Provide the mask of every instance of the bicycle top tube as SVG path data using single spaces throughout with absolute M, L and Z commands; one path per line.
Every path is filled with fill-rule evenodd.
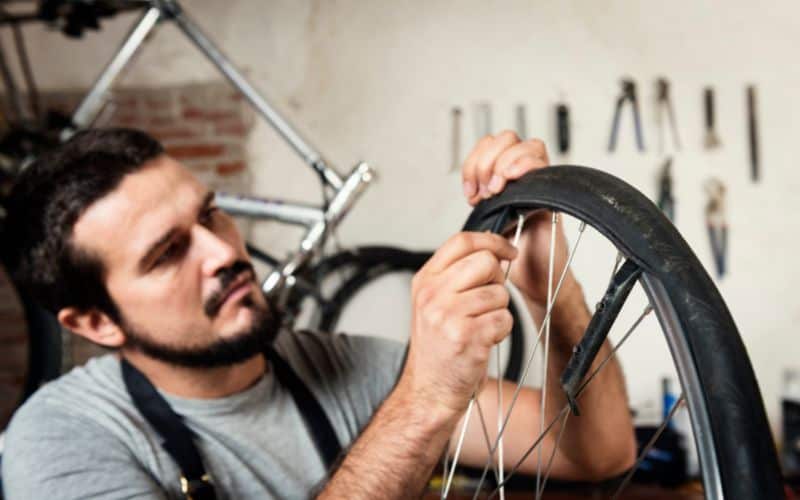
M 62 140 L 66 140 L 74 134 L 77 129 L 90 127 L 100 114 L 108 98 L 108 91 L 151 32 L 163 20 L 173 21 L 181 31 L 237 90 L 243 95 L 254 109 L 295 151 L 306 163 L 315 170 L 324 184 L 338 191 L 343 187 L 345 181 L 335 169 L 327 164 L 322 155 L 309 144 L 299 133 L 248 81 L 214 43 L 185 12 L 176 0 L 158 0 L 152 2 L 125 38 L 74 113 L 72 119 L 74 126 L 67 129 L 62 133 Z

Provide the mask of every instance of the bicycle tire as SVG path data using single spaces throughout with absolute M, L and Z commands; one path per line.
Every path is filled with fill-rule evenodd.
M 316 326 L 319 330 L 331 332 L 336 330 L 342 311 L 358 292 L 371 282 L 391 272 L 416 272 L 432 256 L 432 252 L 410 251 L 394 247 L 378 246 L 363 246 L 350 251 L 339 252 L 322 261 L 312 273 L 323 279 L 327 276 L 334 273 L 343 266 L 352 265 L 357 267 L 357 271 L 338 287 L 326 304 L 321 307 L 320 318 Z M 509 309 L 514 320 L 510 337 L 509 355 L 503 374 L 504 379 L 517 382 L 521 377 L 525 347 L 525 338 L 518 310 L 512 299 L 509 303 Z
M 577 218 L 598 230 L 643 270 L 641 282 L 665 333 L 687 401 L 699 456 L 706 498 L 749 499 L 783 499 L 781 473 L 762 399 L 753 370 L 733 319 L 715 285 L 682 236 L 653 203 L 637 190 L 623 181 L 599 170 L 577 166 L 557 166 L 534 171 L 509 184 L 503 192 L 479 204 L 473 211 L 464 225 L 464 231 L 484 231 L 498 224 L 498 218 L 509 210 L 518 211 L 543 209 L 560 211 Z

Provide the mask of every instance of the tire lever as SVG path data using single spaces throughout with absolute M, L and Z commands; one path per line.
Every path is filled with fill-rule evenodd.
M 578 395 L 582 388 L 582 381 L 589 370 L 630 292 L 640 276 L 642 271 L 640 267 L 628 258 L 613 277 L 603 297 L 597 305 L 595 312 L 592 317 L 580 342 L 574 347 L 572 355 L 561 377 L 561 383 L 574 416 L 580 416 L 577 400 Z

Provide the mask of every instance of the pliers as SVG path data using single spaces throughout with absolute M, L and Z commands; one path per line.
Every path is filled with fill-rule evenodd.
M 614 114 L 608 149 L 610 153 L 615 150 L 616 146 L 621 109 L 626 101 L 630 101 L 633 115 L 637 145 L 640 152 L 645 150 L 640 118 L 638 102 L 636 91 L 636 85 L 634 81 L 630 79 L 623 79 L 621 82 L 622 91 L 616 102 L 616 106 Z

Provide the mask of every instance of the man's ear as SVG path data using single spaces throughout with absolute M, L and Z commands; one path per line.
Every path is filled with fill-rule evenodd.
M 59 323 L 69 330 L 88 339 L 93 342 L 100 345 L 111 348 L 117 348 L 123 345 L 125 341 L 125 336 L 123 332 L 115 322 L 106 314 L 94 308 L 87 311 L 79 310 L 73 307 L 66 307 L 59 311 L 57 316 Z

